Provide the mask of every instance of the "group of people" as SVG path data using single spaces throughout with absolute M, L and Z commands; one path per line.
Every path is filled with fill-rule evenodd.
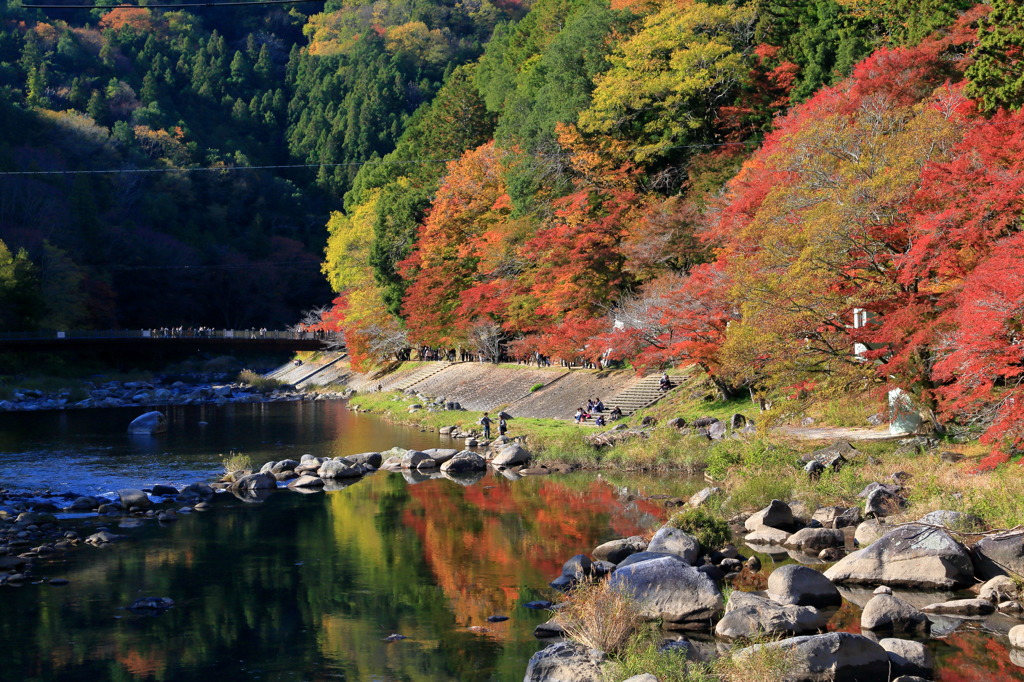
M 602 426 L 606 425 L 606 420 L 604 415 L 605 407 L 600 398 L 594 398 L 587 401 L 586 408 L 580 406 L 575 413 L 574 420 L 578 425 L 586 422 L 593 417 L 595 426 Z M 622 417 L 622 411 L 617 405 L 609 412 L 609 418 L 614 420 Z
M 494 422 L 494 420 L 490 418 L 488 412 L 484 412 L 479 422 L 483 429 L 485 439 L 491 439 L 491 426 Z M 508 427 L 505 414 L 501 412 L 498 416 L 498 426 L 499 436 L 503 436 L 507 434 Z

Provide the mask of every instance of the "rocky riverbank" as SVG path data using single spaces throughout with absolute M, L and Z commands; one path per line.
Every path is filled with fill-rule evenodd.
M 625 596 L 643 619 L 662 622 L 664 651 L 686 651 L 682 664 L 723 659 L 741 666 L 757 666 L 759 656 L 785 661 L 783 680 L 932 680 L 936 666 L 927 639 L 947 637 L 968 622 L 1010 639 L 1010 662 L 1024 667 L 1024 598 L 1019 577 L 1024 574 L 1024 529 L 986 530 L 982 518 L 951 511 L 937 511 L 909 523 L 889 523 L 874 491 L 885 490 L 893 497 L 899 494 L 878 483 L 867 492 L 864 508 L 822 508 L 797 512 L 779 499 L 757 512 L 731 519 L 734 536 L 743 539 L 747 548 L 702 546 L 699 540 L 670 521 L 650 538 L 632 537 L 604 543 L 587 555 L 572 556 L 550 586 L 568 593 L 569 605 L 578 598 L 572 590 L 591 581 L 608 580 L 608 589 Z M 525 682 L 599 679 L 615 668 L 617 656 L 568 639 L 551 644 L 530 659 Z M 564 637 L 567 629 L 579 633 L 576 610 L 564 606 L 534 632 L 538 638 Z M 833 632 L 830 624 L 844 601 L 861 609 L 858 632 Z M 765 576 L 755 552 L 797 559 L 800 563 L 784 565 Z M 687 507 L 698 508 L 724 493 L 713 487 L 694 495 Z M 599 623 L 582 623 L 584 630 L 600 631 Z M 819 564 L 825 572 L 804 564 Z
M 343 397 L 342 393 L 328 392 L 309 393 L 286 386 L 265 390 L 238 382 L 200 380 L 188 381 L 178 380 L 86 382 L 82 387 L 52 391 L 22 389 L 13 391 L 9 399 L 0 401 L 0 412 L 129 407 L 147 407 L 171 405 L 217 405 L 233 403 L 335 399 Z

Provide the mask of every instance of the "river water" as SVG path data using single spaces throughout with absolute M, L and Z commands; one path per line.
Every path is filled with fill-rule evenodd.
M 255 505 L 221 493 L 209 512 L 182 515 L 177 523 L 161 526 L 152 520 L 120 527 L 116 519 L 88 517 L 79 520 L 83 534 L 105 525 L 128 540 L 105 548 L 82 547 L 39 567 L 41 578 L 68 578 L 66 587 L 41 584 L 0 588 L 0 681 L 47 680 L 380 680 L 521 680 L 529 657 L 543 645 L 532 637 L 533 628 L 550 614 L 522 607 L 527 601 L 554 597 L 546 586 L 566 558 L 612 538 L 635 534 L 660 524 L 666 514 L 656 501 L 634 500 L 635 493 L 685 495 L 702 484 L 684 478 L 581 474 L 510 481 L 494 474 L 466 487 L 441 478 L 412 484 L 400 475 L 380 472 L 338 491 L 305 495 L 282 491 Z M 335 456 L 398 446 L 420 448 L 456 445 L 439 436 L 352 413 L 337 401 L 169 408 L 170 432 L 155 438 L 129 437 L 125 426 L 140 410 L 0 414 L 0 479 L 4 486 L 98 494 L 121 488 L 209 480 L 222 469 L 220 455 L 233 450 L 250 455 L 255 463 L 309 454 Z M 971 626 L 933 642 L 942 680 L 1023 679 L 1007 654 L 1005 639 Z M 159 615 L 139 615 L 124 608 L 140 597 L 170 597 L 176 606 Z M 847 605 L 833 624 L 855 631 L 860 612 Z M 406 636 L 402 641 L 384 642 L 392 632 Z M 505 622 L 488 622 L 493 615 L 509 616 Z

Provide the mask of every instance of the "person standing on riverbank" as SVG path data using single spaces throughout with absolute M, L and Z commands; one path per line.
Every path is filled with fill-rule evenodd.
M 493 422 L 489 417 L 487 412 L 484 412 L 482 417 L 479 422 L 483 429 L 485 439 L 490 439 L 490 427 Z

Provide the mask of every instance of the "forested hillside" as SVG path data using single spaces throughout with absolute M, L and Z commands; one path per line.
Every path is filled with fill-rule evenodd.
M 369 363 L 409 344 L 487 349 L 503 342 L 519 358 L 537 353 L 565 360 L 622 359 L 640 368 L 692 364 L 702 367 L 725 395 L 748 391 L 769 401 L 823 399 L 842 393 L 903 387 L 937 423 L 980 426 L 997 448 L 989 463 L 1012 457 L 1024 437 L 1021 381 L 1024 352 L 1024 243 L 1020 235 L 1024 208 L 1024 8 L 1018 2 L 914 2 L 880 0 L 721 2 L 653 0 L 536 0 L 522 19 L 500 22 L 479 59 L 448 72 L 436 98 L 410 116 L 394 151 L 356 173 L 343 210 L 332 214 L 325 271 L 338 296 L 324 323 L 344 328 L 355 360 Z
M 432 98 L 456 65 L 477 59 L 496 23 L 522 15 L 517 3 L 391 2 L 332 2 L 165 11 L 129 6 L 109 10 L 31 9 L 6 0 L 0 15 L 0 235 L 0 329 L 210 325 L 236 327 L 285 325 L 298 321 L 301 311 L 331 301 L 320 270 L 327 217 L 351 185 L 360 163 L 390 152 L 415 111 Z

